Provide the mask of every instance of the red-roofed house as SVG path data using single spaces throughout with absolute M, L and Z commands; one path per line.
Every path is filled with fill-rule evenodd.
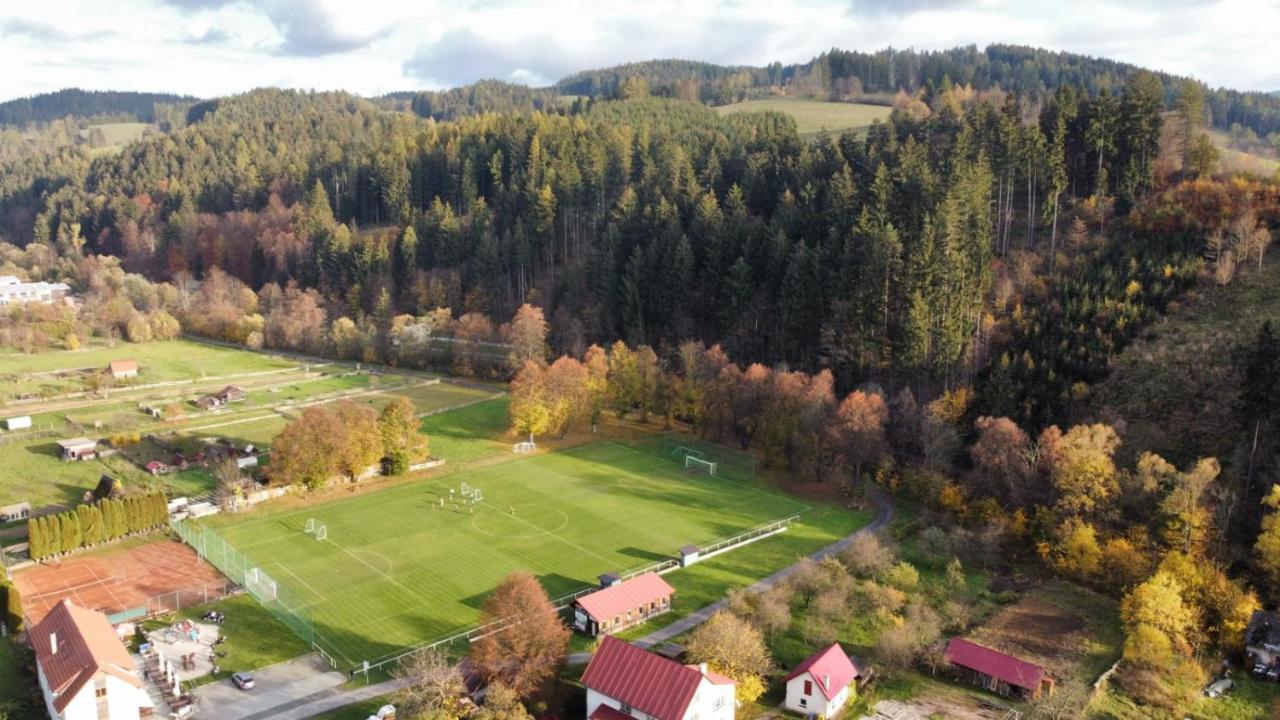
M 154 706 L 128 652 L 103 614 L 77 605 L 64 598 L 28 633 L 36 654 L 38 676 L 50 716 L 56 720 L 136 720 L 143 714 L 151 714 Z
M 122 360 L 111 361 L 108 366 L 108 372 L 115 379 L 137 378 L 139 369 L 137 361 L 132 359 Z
M 786 708 L 803 715 L 833 717 L 856 692 L 854 681 L 862 674 L 837 642 L 815 653 L 795 667 L 786 679 Z
M 682 665 L 607 635 L 593 656 L 582 678 L 587 691 L 587 720 L 693 720 L 733 720 L 735 711 L 735 685 L 732 680 L 706 669 L 705 665 Z
M 650 572 L 606 587 L 600 590 L 577 599 L 574 608 L 574 628 L 590 636 L 615 633 L 671 610 L 671 597 L 675 590 L 657 574 Z
M 1020 659 L 1011 655 L 994 650 L 961 638 L 953 638 L 947 646 L 945 655 L 960 678 L 999 695 L 1033 699 L 1045 694 L 1053 694 L 1054 681 L 1041 666 Z

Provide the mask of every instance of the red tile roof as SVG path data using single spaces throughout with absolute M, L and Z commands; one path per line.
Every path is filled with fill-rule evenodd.
M 99 673 L 107 673 L 141 688 L 143 684 L 138 677 L 131 657 L 103 613 L 83 608 L 65 599 L 57 605 L 30 631 L 29 636 L 39 664 L 51 689 L 57 696 L 54 700 L 55 709 L 61 712 L 86 683 L 91 683 Z M 52 637 L 56 635 L 56 653 Z
M 696 666 L 685 666 L 607 635 L 591 660 L 582 678 L 583 685 L 643 712 L 658 720 L 682 720 L 704 676 Z M 726 678 L 717 676 L 708 680 L 721 684 Z
M 138 371 L 138 364 L 136 360 L 129 359 L 131 360 L 121 360 L 111 361 L 109 364 L 109 370 L 113 373 L 132 371 Z
M 624 615 L 629 611 L 642 607 L 647 607 L 650 603 L 673 594 L 675 590 L 657 574 L 649 572 L 580 598 L 575 602 L 600 622 L 617 616 Z
M 860 673 L 837 642 L 830 646 L 813 654 L 794 668 L 784 681 L 788 682 L 806 673 L 811 674 L 815 683 L 826 699 L 830 700 L 857 677 Z
M 1033 691 L 1038 690 L 1045 674 L 1045 670 L 1039 666 L 1004 653 L 977 644 L 961 638 L 952 638 L 946 650 L 946 656 L 950 662 L 996 678 L 1014 686 Z
M 600 705 L 590 716 L 587 720 L 634 720 L 631 716 L 607 705 Z

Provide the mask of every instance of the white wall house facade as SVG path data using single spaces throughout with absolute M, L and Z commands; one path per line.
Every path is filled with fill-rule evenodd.
M 582 678 L 587 694 L 586 720 L 733 720 L 736 711 L 735 684 L 733 680 L 708 669 L 705 664 L 684 665 L 634 646 L 611 635 L 606 635 L 595 653 Z
M 153 712 L 154 706 L 128 652 L 103 614 L 77 606 L 64 599 L 31 629 L 30 638 L 36 654 L 37 675 L 48 713 L 53 720 L 136 720 Z
M 735 716 L 735 685 L 731 683 L 717 685 L 704 677 L 683 714 L 679 716 L 679 720 L 732 720 Z M 597 718 L 602 706 L 618 711 L 622 716 L 639 720 L 664 720 L 660 716 L 649 714 L 632 706 L 625 702 L 588 688 L 587 697 L 587 718 Z
M 795 667 L 786 678 L 786 695 L 784 707 L 793 712 L 812 718 L 820 717 L 835 718 L 856 693 L 856 680 L 862 674 L 837 642 L 829 646 L 815 653 Z
M 14 276 L 0 276 L 0 305 L 21 304 L 34 302 L 39 303 L 49 303 L 67 296 L 71 289 L 64 283 L 32 282 L 23 282 Z
M 817 716 L 832 717 L 846 704 L 850 696 L 849 686 L 843 687 L 829 700 L 819 688 L 818 681 L 808 672 L 787 682 L 785 708 L 809 716 Z

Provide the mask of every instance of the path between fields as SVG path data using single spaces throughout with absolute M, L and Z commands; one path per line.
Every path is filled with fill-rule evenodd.
M 339 685 L 320 690 L 249 714 L 220 713 L 218 717 L 230 720 L 263 720 L 270 718 L 281 720 L 302 720 L 348 705 L 393 693 L 401 686 L 397 679 L 344 691 Z M 840 552 L 861 534 L 878 532 L 892 521 L 894 509 L 887 496 L 877 488 L 870 488 L 868 494 L 877 511 L 876 517 L 867 525 L 851 534 L 811 554 L 810 558 L 820 560 Z M 698 626 L 724 607 L 725 602 L 721 600 L 694 612 L 633 642 L 637 646 L 648 648 L 668 641 Z M 749 586 L 750 591 L 762 591 L 773 587 L 796 570 L 795 563 Z M 259 688 L 269 687 L 274 669 L 282 666 L 273 666 L 256 672 Z M 590 653 L 573 653 L 566 660 L 571 665 L 582 665 L 590 659 Z

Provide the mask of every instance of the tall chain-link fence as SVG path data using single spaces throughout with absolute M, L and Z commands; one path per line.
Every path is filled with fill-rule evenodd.
M 227 542 L 214 530 L 193 519 L 172 521 L 171 525 L 176 534 L 197 552 L 200 557 L 214 566 L 236 584 L 246 588 L 263 607 L 310 645 L 316 646 L 317 640 L 309 605 L 285 585 L 277 583 L 262 570 L 259 563 Z

